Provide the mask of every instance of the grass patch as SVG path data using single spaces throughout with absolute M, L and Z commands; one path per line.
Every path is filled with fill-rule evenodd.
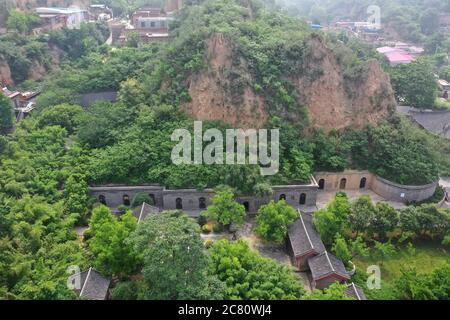
M 414 250 L 410 250 L 407 248 L 402 248 L 397 250 L 396 254 L 392 257 L 385 259 L 382 265 L 380 260 L 375 257 L 371 256 L 367 258 L 357 258 L 354 262 L 359 270 L 365 271 L 369 265 L 380 265 L 382 279 L 388 283 L 390 283 L 400 275 L 402 267 L 415 267 L 418 272 L 425 273 L 431 272 L 437 267 L 446 262 L 450 262 L 450 253 L 438 243 L 427 243 L 414 244 Z
M 366 294 L 369 299 L 388 299 L 392 298 L 392 287 L 395 281 L 401 274 L 401 269 L 405 267 L 414 267 L 419 273 L 430 273 L 439 266 L 445 263 L 450 263 L 450 252 L 443 247 L 439 242 L 423 242 L 414 244 L 413 250 L 406 247 L 399 248 L 393 256 L 384 260 L 382 265 L 380 260 L 372 255 L 367 258 L 355 258 L 353 261 L 360 272 L 365 273 L 369 265 L 379 265 L 381 270 L 381 290 L 366 290 Z

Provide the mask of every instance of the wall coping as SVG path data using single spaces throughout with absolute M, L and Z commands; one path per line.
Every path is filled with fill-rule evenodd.
M 104 185 L 91 185 L 87 188 L 92 191 L 121 190 L 133 190 L 145 188 L 151 188 L 157 190 L 161 190 L 167 192 L 214 192 L 214 189 L 210 188 L 207 188 L 203 190 L 199 190 L 194 188 L 168 189 L 160 184 L 143 184 L 137 185 L 115 184 L 106 184 Z M 274 189 L 290 188 L 307 187 L 319 187 L 313 175 L 311 175 L 309 183 L 301 184 L 280 185 L 270 186 Z
M 334 175 L 357 174 L 362 174 L 360 175 L 366 174 L 371 175 L 382 182 L 388 185 L 390 185 L 399 188 L 413 190 L 418 190 L 434 186 L 434 185 L 438 184 L 438 180 L 435 181 L 431 183 L 422 185 L 404 185 L 394 182 L 391 181 L 381 177 L 367 170 L 356 170 L 351 169 L 347 170 L 335 172 L 327 171 L 321 171 L 315 172 L 315 175 Z
M 389 185 L 399 188 L 404 189 L 415 190 L 419 190 L 435 186 L 437 183 L 438 185 L 438 180 L 434 182 L 428 184 L 422 185 L 404 185 L 396 183 L 386 179 L 382 178 L 377 175 L 374 175 L 376 178 L 377 179 L 386 184 Z

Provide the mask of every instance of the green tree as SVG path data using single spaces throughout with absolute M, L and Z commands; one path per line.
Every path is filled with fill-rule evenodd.
M 71 134 L 74 133 L 81 120 L 81 116 L 84 112 L 81 106 L 66 104 L 60 104 L 45 109 L 40 113 L 38 115 L 38 121 L 37 126 L 41 128 L 51 125 L 58 125 L 66 129 L 70 135 Z
M 386 259 L 393 256 L 392 255 L 396 252 L 395 246 L 389 242 L 385 243 L 380 243 L 382 242 L 374 241 L 375 245 L 374 250 L 375 248 L 375 254 L 378 258 L 380 261 L 380 265 L 382 266 L 385 260 Z
M 349 249 L 346 241 L 344 237 L 339 234 L 337 234 L 333 245 L 332 250 L 337 257 L 339 258 L 346 264 L 351 260 L 352 256 L 352 255 Z
M 89 237 L 88 244 L 95 257 L 94 264 L 99 270 L 108 274 L 120 275 L 131 274 L 136 271 L 140 263 L 140 256 L 137 251 L 133 250 L 133 246 L 125 241 L 136 228 L 137 224 L 136 220 L 129 211 L 119 218 L 116 218 L 106 206 L 101 205 L 94 209 L 89 225 Z
M 208 272 L 208 261 L 200 234 L 200 226 L 186 215 L 176 212 L 164 212 L 158 215 L 152 215 L 139 225 L 138 229 L 130 235 L 127 244 L 132 245 L 135 251 L 141 253 L 143 258 L 143 275 L 146 286 L 142 298 L 147 299 L 217 299 L 223 297 L 224 285 Z
M 370 255 L 370 251 L 363 239 L 363 238 L 359 236 L 355 240 L 351 240 L 350 243 L 350 248 L 352 255 L 352 257 L 361 257 L 366 258 Z
M 375 214 L 372 219 L 370 223 L 370 228 L 372 232 L 377 234 L 380 239 L 386 239 L 386 233 L 391 232 L 398 226 L 399 220 L 399 215 L 397 211 L 392 206 L 387 203 L 383 202 L 378 202 L 375 207 Z
M 404 267 L 401 271 L 401 276 L 394 281 L 394 291 L 398 299 L 407 300 L 448 300 L 450 296 L 450 265 L 446 263 L 437 268 L 432 272 L 428 274 L 424 273 L 419 273 L 413 268 L 405 269 Z
M 147 193 L 137 193 L 132 200 L 131 206 L 134 208 L 135 207 L 142 205 L 144 202 L 150 205 L 155 205 L 153 202 L 153 201 Z
M 132 32 L 128 34 L 126 40 L 126 45 L 129 47 L 134 48 L 138 48 L 140 40 L 140 36 L 138 32 Z
M 337 234 L 344 234 L 345 232 L 344 228 L 347 221 L 350 210 L 350 205 L 349 201 L 347 197 L 344 193 L 338 193 L 333 201 L 328 204 L 327 207 L 318 211 L 314 215 L 314 224 L 322 239 L 325 244 L 332 245 L 335 238 Z
M 369 195 L 363 195 L 353 202 L 350 213 L 348 217 L 349 223 L 351 230 L 356 232 L 356 236 L 361 233 L 368 232 L 369 228 L 371 222 L 374 218 L 376 210 L 371 199 Z
M 423 13 L 420 18 L 420 22 L 421 28 L 423 33 L 427 35 L 431 35 L 437 31 L 439 27 L 439 11 L 433 8 L 430 8 L 424 12 Z
M 14 123 L 14 111 L 13 106 L 10 99 L 0 92 L 0 132 L 4 131 L 6 129 L 13 127 Z
M 40 20 L 40 18 L 36 15 L 25 12 L 23 12 L 19 10 L 12 10 L 9 14 L 9 16 L 7 20 L 7 26 L 9 29 L 18 31 L 20 33 L 26 33 L 30 32 L 32 27 L 37 24 Z
M 227 284 L 225 299 L 234 299 L 255 300 L 259 299 L 270 300 L 290 300 L 299 299 L 304 293 L 303 287 L 290 269 L 283 265 L 273 260 L 262 257 L 258 252 L 251 249 L 245 241 L 239 240 L 236 242 L 231 242 L 227 240 L 221 240 L 213 243 L 209 250 L 211 259 L 211 269 L 214 274 L 217 274 L 220 280 Z
M 309 294 L 305 295 L 303 299 L 306 300 L 353 300 L 352 298 L 345 294 L 345 290 L 346 286 L 345 284 L 341 284 L 336 282 L 332 284 L 327 288 L 323 290 L 315 289 Z
M 120 282 L 112 289 L 112 300 L 138 300 L 142 295 L 143 290 L 145 290 L 145 286 L 142 285 L 142 282 L 129 280 L 130 281 L 126 281 Z
M 424 204 L 417 207 L 409 207 L 401 211 L 400 216 L 400 225 L 402 232 L 411 233 L 417 236 L 425 237 L 426 236 L 434 238 L 443 239 L 448 232 L 450 224 L 450 210 L 447 210 L 438 208 L 433 204 Z
M 237 202 L 235 200 L 235 195 L 232 189 L 228 187 L 223 187 L 225 188 L 218 189 L 212 199 L 211 205 L 209 205 L 206 211 L 207 216 L 211 219 L 217 220 L 220 223 L 226 226 L 228 226 L 233 223 L 240 225 L 244 224 L 245 212 L 245 207 Z
M 64 198 L 64 210 L 66 214 L 72 215 L 76 215 L 78 219 L 82 221 L 86 221 L 87 216 L 87 212 L 89 208 L 89 192 L 88 185 L 86 181 L 84 176 L 80 174 L 74 173 L 68 177 L 65 183 L 64 188 L 63 194 Z
M 409 64 L 405 64 L 394 67 L 390 69 L 391 82 L 397 98 L 402 101 L 403 104 L 419 108 L 429 108 L 434 106 L 436 95 L 437 86 L 431 66 L 425 59 L 419 59 Z
M 135 108 L 141 104 L 145 103 L 145 96 L 144 89 L 140 83 L 135 79 L 128 79 L 121 83 L 118 98 L 123 103 L 130 108 Z
M 267 240 L 280 244 L 284 241 L 289 227 L 295 220 L 299 218 L 299 213 L 292 207 L 283 200 L 277 202 L 271 201 L 269 204 L 261 206 L 256 217 L 256 222 L 255 233 Z

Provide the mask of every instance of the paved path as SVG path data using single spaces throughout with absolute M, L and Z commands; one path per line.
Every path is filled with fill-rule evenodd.
M 369 195 L 374 202 L 374 203 L 383 202 L 387 202 L 396 209 L 401 209 L 406 208 L 405 204 L 401 202 L 389 201 L 380 196 L 374 192 L 370 190 L 344 190 L 350 200 L 356 199 L 363 195 Z M 318 209 L 324 208 L 329 203 L 333 200 L 337 192 L 338 191 L 319 191 L 317 195 L 317 202 L 316 202 Z

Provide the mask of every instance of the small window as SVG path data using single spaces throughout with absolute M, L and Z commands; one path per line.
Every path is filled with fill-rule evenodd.
M 344 189 L 346 188 L 346 184 L 347 180 L 346 178 L 342 178 L 340 181 L 340 185 L 339 187 L 340 189 Z
M 204 197 L 200 197 L 202 198 L 199 198 L 199 208 L 202 209 L 206 209 L 206 199 Z
M 318 184 L 319 186 L 319 190 L 323 190 L 325 185 L 325 181 L 324 179 L 320 179 Z
M 366 186 L 366 181 L 367 181 L 366 177 L 363 177 L 360 182 L 360 189 L 364 189 Z
M 123 198 L 123 205 L 128 206 L 130 206 L 130 199 L 128 195 L 124 195 Z
M 150 205 L 156 205 L 156 201 L 155 196 L 154 194 L 149 194 L 149 196 L 151 201 Z
M 141 23 L 141 28 L 145 28 L 145 23 L 143 20 Z
M 180 209 L 179 210 L 183 209 L 182 200 L 181 198 L 176 198 L 176 209 Z
M 249 202 L 245 201 L 247 202 L 243 202 L 243 206 L 244 206 L 246 212 L 249 212 Z
M 286 200 L 286 195 L 285 194 L 281 194 L 279 197 L 279 200 Z
M 303 193 L 301 194 L 300 195 L 299 204 L 302 205 L 306 204 L 306 195 L 307 194 Z
M 105 196 L 104 195 L 100 195 L 99 198 L 99 202 L 103 204 L 103 205 L 107 205 Z

